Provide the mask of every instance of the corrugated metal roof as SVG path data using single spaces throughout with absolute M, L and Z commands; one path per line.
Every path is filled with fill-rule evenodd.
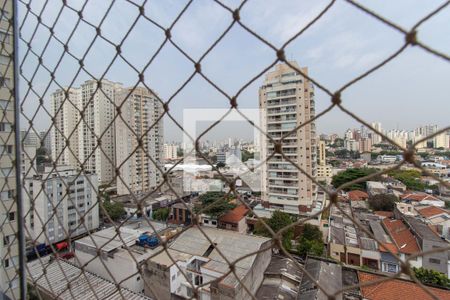
M 45 290 L 47 292 L 52 293 L 55 299 L 103 299 L 152 300 L 148 297 L 131 291 L 125 288 L 120 288 L 120 292 L 113 283 L 86 271 L 82 272 L 81 269 L 64 260 L 51 260 L 48 256 L 40 260 L 36 260 L 27 264 L 28 270 L 27 275 L 27 279 L 31 282 L 35 281 L 38 288 Z

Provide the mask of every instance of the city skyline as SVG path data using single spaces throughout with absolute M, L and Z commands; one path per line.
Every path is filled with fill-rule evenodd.
M 369 80 L 362 80 L 342 94 L 343 104 L 365 120 L 382 122 L 387 127 L 400 127 L 409 128 L 429 123 L 435 123 L 441 127 L 448 125 L 445 110 L 434 110 L 432 114 L 421 114 L 424 98 L 430 107 L 445 105 L 445 97 L 450 88 L 445 81 L 448 65 L 440 64 L 440 60 L 419 49 L 409 48 L 395 60 L 371 75 Z M 313 26 L 296 42 L 286 49 L 286 57 L 309 67 L 311 76 L 326 87 L 334 90 L 380 61 L 396 50 L 403 42 L 403 36 L 360 13 L 348 4 L 337 2 L 326 17 Z M 237 27 L 202 62 L 202 71 L 231 96 L 247 81 L 275 59 L 273 51 L 251 37 L 241 28 Z M 242 11 L 250 26 L 269 38 L 275 45 L 279 45 L 314 17 L 328 2 L 300 3 L 285 1 L 275 8 L 268 2 L 250 2 Z M 172 32 L 174 40 L 195 57 L 199 57 L 232 19 L 230 15 L 215 3 L 200 1 L 194 3 Z M 194 70 L 193 64 L 185 58 L 172 46 L 168 44 L 144 74 L 146 84 L 156 92 L 166 102 Z M 183 108 L 229 108 L 229 101 L 197 74 L 183 91 L 171 101 L 170 112 L 181 124 Z M 137 24 L 130 37 L 123 45 L 123 56 L 132 63 L 146 60 L 164 38 L 163 33 L 148 25 Z M 395 20 L 403 27 L 408 27 L 437 6 L 439 1 L 397 1 L 387 6 L 382 3 L 366 3 L 370 8 Z M 117 42 L 137 12 L 134 8 L 118 2 L 113 7 L 111 14 L 117 22 L 112 22 L 108 17 L 103 26 L 105 30 L 117 33 L 116 37 L 108 37 Z M 450 13 L 445 10 L 421 27 L 421 37 L 426 37 L 426 41 L 441 50 L 449 47 L 440 38 L 448 33 L 444 22 Z M 100 77 L 106 68 L 108 60 L 116 49 L 99 41 L 85 61 L 85 65 L 93 76 Z M 334 133 L 359 124 L 336 109 L 316 121 L 319 133 Z M 151 16 L 167 27 L 183 4 L 168 0 L 167 3 L 155 3 L 148 11 Z M 139 77 L 124 61 L 119 61 L 104 75 L 108 79 L 132 86 Z M 257 90 L 264 78 L 258 78 L 238 98 L 239 108 L 255 108 L 258 104 Z M 69 58 L 63 60 L 56 73 L 60 85 L 69 85 L 78 65 L 76 60 Z M 79 37 L 84 34 L 88 37 L 94 33 L 81 27 L 69 45 L 74 54 L 81 55 L 87 46 Z M 60 30 L 61 37 L 65 37 L 77 18 L 69 13 L 65 13 Z M 330 104 L 329 98 L 317 87 L 316 92 L 316 103 L 318 114 Z M 171 121 L 165 118 L 166 135 L 168 140 L 181 139 L 181 134 Z M 102 14 L 106 8 L 106 3 L 90 2 L 87 18 Z M 44 91 L 51 77 L 40 71 L 40 84 L 33 85 L 37 92 Z M 48 128 L 49 118 L 43 116 L 33 125 L 39 130 Z M 39 102 L 28 101 L 23 113 L 29 117 Z M 44 62 L 53 55 L 57 57 L 61 50 L 56 46 L 45 53 Z M 74 80 L 76 86 L 91 78 L 83 71 Z M 58 6 L 45 10 L 49 20 L 55 17 Z M 53 83 L 43 99 L 48 108 L 50 91 L 56 90 L 57 86 Z M 246 14 L 251 10 L 257 10 L 264 21 Z M 408 5 L 408 19 L 403 14 L 404 5 Z M 236 44 L 252 51 L 240 51 Z M 118 15 L 130 15 L 129 21 Z M 148 35 L 154 35 L 156 39 L 144 39 Z M 24 64 L 24 73 L 32 64 Z M 294 12 L 304 12 L 297 19 Z M 206 5 L 209 14 L 201 13 Z M 23 26 L 23 35 L 27 34 L 27 26 Z M 234 5 L 236 1 L 227 1 L 226 4 Z M 398 117 L 399 111 L 408 118 Z M 385 106 L 390 108 L 386 113 Z

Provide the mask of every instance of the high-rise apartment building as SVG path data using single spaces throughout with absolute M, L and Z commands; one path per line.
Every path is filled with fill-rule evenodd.
M 318 144 L 318 149 L 317 172 L 316 179 L 321 182 L 330 183 L 332 178 L 332 166 L 328 164 L 326 164 L 326 148 L 325 141 L 320 140 Z
M 382 142 L 382 136 L 374 132 L 372 132 L 372 143 L 373 145 L 378 144 Z M 382 133 L 382 128 L 381 123 L 377 122 L 374 122 L 370 125 L 379 132 Z
M 1 10 L 0 29 L 0 136 L 1 151 L 0 160 L 0 259 L 1 266 L 0 271 L 0 298 L 11 299 L 19 299 L 19 278 L 16 273 L 16 270 L 19 266 L 19 256 L 18 240 L 16 235 L 18 215 L 17 214 L 17 203 L 15 202 L 16 192 L 16 184 L 14 160 L 16 147 L 15 142 L 14 125 L 14 96 L 13 92 L 14 86 L 14 69 L 13 52 L 12 1 L 1 0 L 0 3 Z
M 273 71 L 268 72 L 264 82 L 259 91 L 259 101 L 262 112 L 262 127 L 274 140 L 278 140 L 293 129 L 313 118 L 315 114 L 314 98 L 314 91 L 312 83 L 306 78 L 286 64 L 278 64 Z M 316 196 L 316 185 L 304 174 L 297 169 L 279 154 L 274 154 L 262 168 L 262 196 L 269 208 L 278 209 L 295 214 L 309 211 Z M 313 177 L 316 175 L 316 140 L 315 125 L 312 121 L 284 139 L 282 143 L 282 152 L 308 174 Z M 265 136 L 261 137 L 261 158 L 264 159 L 274 152 L 274 144 Z M 308 74 L 308 68 L 300 68 L 304 74 Z M 300 69 L 299 65 L 295 62 L 290 63 Z
M 30 238 L 36 243 L 53 244 L 67 239 L 68 236 L 75 237 L 98 228 L 99 224 L 99 210 L 97 202 L 97 198 L 98 182 L 95 174 L 79 174 L 79 171 L 75 170 L 71 167 L 63 166 L 65 167 L 59 167 L 55 170 L 51 167 L 47 168 L 42 175 L 25 178 L 23 182 L 23 192 L 24 206 L 27 213 L 25 220 L 26 231 Z M 46 233 L 42 233 L 44 229 Z
M 178 152 L 179 146 L 175 144 L 164 144 L 164 159 L 169 160 L 173 160 L 178 158 Z
M 80 161 L 84 164 L 85 170 L 97 174 L 99 182 L 103 184 L 107 184 L 115 181 L 115 127 L 113 123 L 116 110 L 114 105 L 116 95 L 121 89 L 123 85 L 104 79 L 99 84 L 97 80 L 89 80 L 84 82 L 81 86 L 81 99 L 79 103 L 79 108 L 83 113 L 83 119 L 78 126 L 79 156 Z
M 53 121 L 54 126 L 51 129 L 51 148 L 52 160 L 56 162 L 59 165 L 71 166 L 75 167 L 79 165 L 77 158 L 79 154 L 79 143 L 77 126 L 78 126 L 80 115 L 78 108 L 80 97 L 80 88 L 71 88 L 69 89 L 59 89 L 51 94 L 51 110 L 54 118 Z
M 115 124 L 116 154 L 117 166 L 119 166 L 120 178 L 117 178 L 117 191 L 118 195 L 128 194 L 131 192 L 136 194 L 150 191 L 157 187 L 163 177 L 156 165 L 162 160 L 163 150 L 163 122 L 160 118 L 163 113 L 163 108 L 161 103 L 152 91 L 143 87 L 124 89 L 117 94 L 116 99 L 116 105 L 121 107 L 121 117 L 116 119 Z

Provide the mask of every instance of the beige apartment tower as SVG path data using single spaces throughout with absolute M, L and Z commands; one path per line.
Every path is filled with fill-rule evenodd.
M 262 127 L 274 140 L 278 140 L 295 128 L 313 118 L 315 114 L 314 99 L 314 90 L 311 82 L 286 64 L 278 64 L 273 71 L 268 72 L 264 82 L 259 91 L 259 102 L 262 113 L 261 117 Z M 262 196 L 267 208 L 282 210 L 289 213 L 298 214 L 309 212 L 316 197 L 317 186 L 304 174 L 297 169 L 279 154 L 274 154 L 262 168 Z M 284 139 L 282 143 L 282 152 L 313 178 L 316 174 L 316 140 L 315 125 L 313 121 L 301 128 Z M 274 151 L 274 144 L 264 135 L 261 139 L 262 144 L 261 148 L 262 160 L 270 156 Z M 295 62 L 289 62 L 304 73 L 308 74 L 308 68 L 302 68 Z
M 116 95 L 121 89 L 123 85 L 103 79 L 99 87 L 97 80 L 89 80 L 81 84 L 81 95 L 78 103 L 80 110 L 84 111 L 84 119 L 78 124 L 79 156 L 80 161 L 84 164 L 85 170 L 97 174 L 98 178 L 100 184 L 112 184 L 115 180 L 115 135 L 113 122 L 116 110 L 114 104 Z
M 131 194 L 129 193 L 138 194 L 148 192 L 156 188 L 162 179 L 162 175 L 156 165 L 162 160 L 163 150 L 163 122 L 160 118 L 163 113 L 163 109 L 162 105 L 153 92 L 146 88 L 142 87 L 124 89 L 116 96 L 116 105 L 121 107 L 121 117 L 116 119 L 115 123 L 117 166 L 119 167 L 120 175 L 117 179 L 117 191 L 118 195 Z M 142 139 L 142 146 L 139 148 L 139 139 Z
M 13 28 L 9 22 L 12 17 L 12 5 L 13 1 L 0 0 L 0 4 L 2 16 L 0 19 L 0 41 L 1 45 L 0 52 L 0 188 L 0 257 L 1 261 L 0 276 L 0 299 L 19 299 L 19 278 L 16 274 L 16 271 L 19 267 L 19 253 L 18 240 L 16 234 L 18 229 L 17 224 L 18 217 L 17 210 L 17 204 L 14 200 L 16 195 L 16 185 L 14 157 L 15 157 L 15 144 L 14 123 L 15 117 L 13 88 L 14 90 L 14 71 L 13 50 Z
M 78 109 L 78 105 L 81 94 L 81 90 L 78 88 L 69 88 L 67 89 L 59 89 L 51 94 L 51 109 L 54 119 L 53 124 L 55 125 L 51 127 L 51 147 L 52 159 L 59 165 L 63 165 L 77 167 L 79 164 L 77 159 L 79 152 L 79 143 L 77 126 L 79 121 L 80 115 Z

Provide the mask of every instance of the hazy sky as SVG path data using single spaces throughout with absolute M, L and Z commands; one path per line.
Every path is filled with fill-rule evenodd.
M 450 64 L 416 47 L 409 47 L 398 58 L 345 91 L 342 103 L 367 121 L 380 121 L 384 128 L 401 128 L 410 129 L 423 124 L 437 124 L 441 127 L 450 125 Z M 370 17 L 344 1 L 336 1 L 335 5 L 312 27 L 287 47 L 287 57 L 296 61 L 302 66 L 308 66 L 310 76 L 331 90 L 335 90 L 400 48 L 404 40 L 403 35 Z M 244 84 L 274 61 L 276 56 L 273 50 L 242 29 L 239 25 L 235 25 L 228 34 L 202 62 L 202 72 L 230 95 L 234 95 Z M 301 29 L 327 5 L 329 1 L 248 0 L 241 12 L 241 21 L 278 47 Z M 232 21 L 232 15 L 212 0 L 195 0 L 172 30 L 173 41 L 194 59 L 198 59 L 219 36 Z M 139 77 L 130 64 L 140 71 L 166 38 L 163 31 L 141 17 L 121 46 L 123 58 L 118 58 L 104 78 L 133 86 Z M 168 42 L 145 72 L 145 82 L 165 100 L 172 96 L 194 71 L 194 65 Z M 183 108 L 228 108 L 228 100 L 197 74 L 193 79 L 170 103 L 170 112 L 182 124 Z M 440 5 L 443 1 L 422 0 L 386 1 L 359 1 L 364 5 L 407 29 L 424 16 Z M 101 34 L 117 45 L 122 40 L 138 15 L 138 9 L 125 1 L 116 1 L 101 27 Z M 439 51 L 450 54 L 450 6 L 418 28 L 418 38 Z M 115 53 L 115 47 L 98 37 L 83 63 L 94 78 L 104 73 Z M 168 27 L 187 2 L 180 0 L 154 0 L 145 5 L 145 14 L 164 27 Z M 348 128 L 360 125 L 336 109 L 317 121 L 318 133 L 341 133 Z M 83 55 L 95 35 L 95 30 L 82 21 L 68 44 L 70 53 L 79 58 Z M 80 66 L 74 58 L 66 54 L 55 72 L 56 80 L 63 86 L 70 85 Z M 78 19 L 77 14 L 65 8 L 53 31 L 59 39 L 66 41 Z M 58 87 L 54 83 L 46 90 L 50 77 L 46 70 L 40 66 L 33 80 L 34 91 L 44 96 L 44 104 L 49 110 L 49 94 Z M 88 1 L 82 15 L 92 24 L 98 25 L 110 2 L 105 0 Z M 258 107 L 258 88 L 264 80 L 261 76 L 238 97 L 239 108 L 254 108 Z M 52 38 L 43 57 L 43 64 L 50 69 L 55 68 L 64 48 Z M 62 4 L 59 0 L 49 0 L 42 16 L 44 24 L 52 24 Z M 36 53 L 41 53 L 49 36 L 49 31 L 40 25 L 31 44 Z M 25 99 L 24 114 L 31 117 L 36 109 L 38 96 L 29 94 Z M 38 63 L 32 54 L 23 63 L 23 74 L 30 79 Z M 166 118 L 165 135 L 168 141 L 181 138 L 181 132 Z M 316 113 L 329 106 L 330 98 L 316 88 Z M 29 15 L 22 29 L 23 39 L 29 40 L 37 21 Z M 216 130 L 220 136 L 238 137 L 251 130 L 227 130 L 227 126 L 222 126 Z M 44 111 L 40 110 L 35 122 L 36 129 L 46 129 L 50 122 Z M 74 81 L 75 86 L 92 77 L 82 70 Z M 33 11 L 39 14 L 45 1 L 33 1 Z M 79 9 L 83 0 L 66 1 L 73 7 Z M 227 6 L 236 7 L 241 1 L 223 1 Z M 25 7 L 19 3 L 21 17 L 25 17 Z M 24 97 L 26 88 L 23 83 L 21 90 Z M 22 47 L 21 54 L 22 59 L 26 48 Z

